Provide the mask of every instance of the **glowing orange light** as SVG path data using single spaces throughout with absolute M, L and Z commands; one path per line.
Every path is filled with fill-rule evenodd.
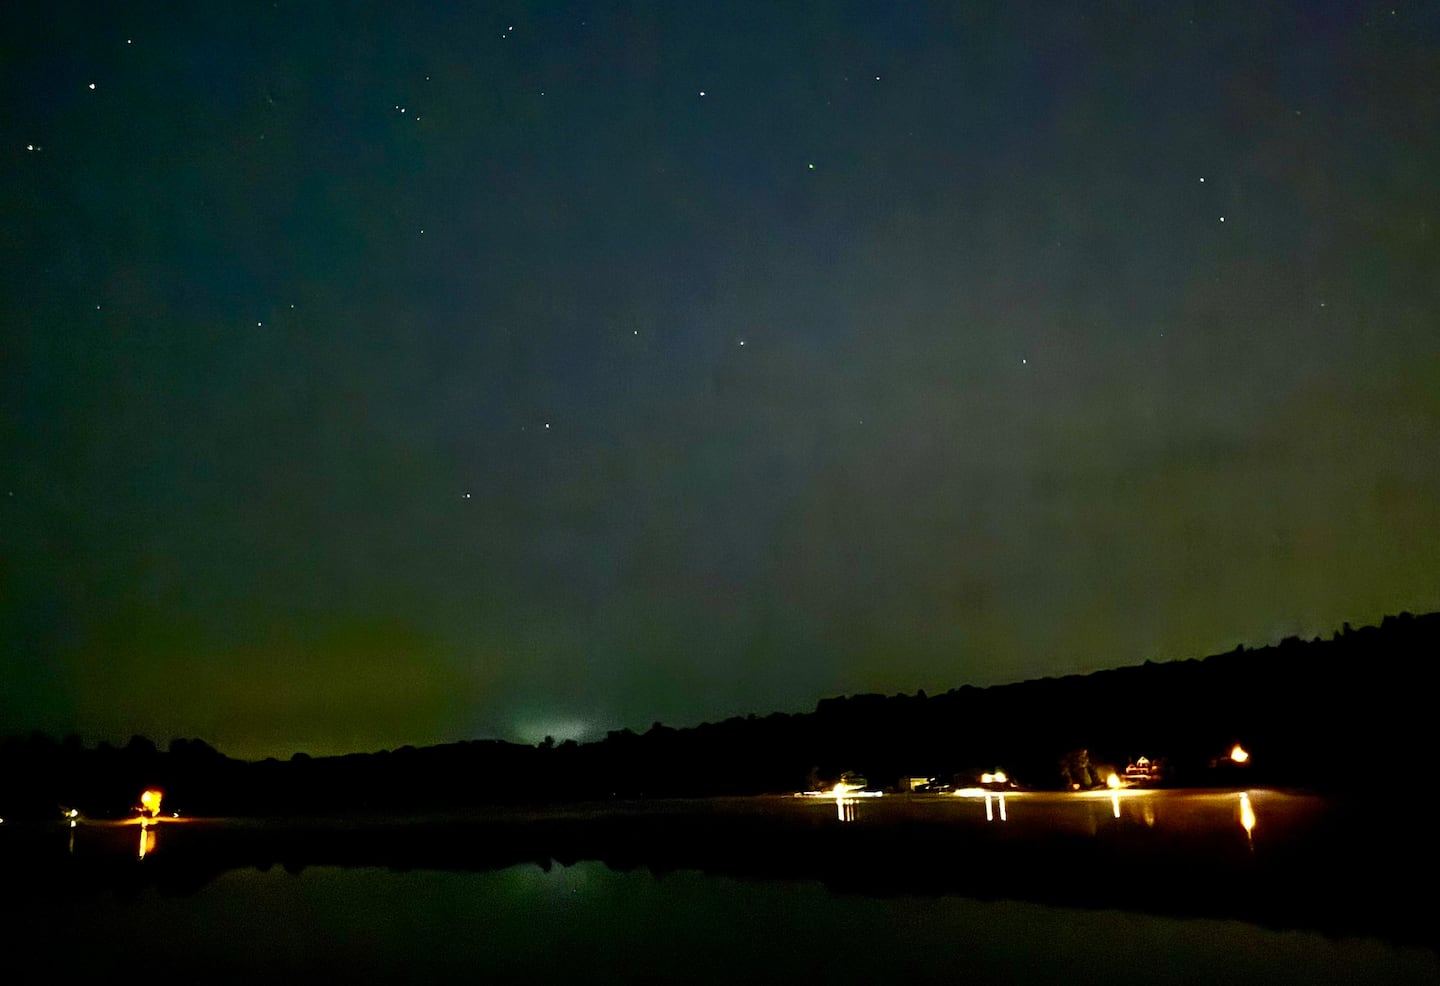
M 1230 758 L 1234 763 L 1241 764 L 1246 763 L 1250 758 L 1250 754 L 1237 743 L 1233 747 L 1230 753 Z
M 1119 789 L 1122 785 L 1119 775 L 1115 773 L 1111 773 L 1106 780 L 1106 784 L 1109 789 L 1114 790 Z
M 1118 795 L 1118 791 L 1112 794 L 1112 801 L 1113 813 L 1115 818 L 1120 818 L 1120 804 Z
M 144 790 L 140 797 L 141 810 L 147 815 L 151 817 L 158 815 L 160 808 L 162 797 L 162 792 L 153 788 Z

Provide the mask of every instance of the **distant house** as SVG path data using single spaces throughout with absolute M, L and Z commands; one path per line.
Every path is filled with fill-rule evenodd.
M 1127 784 L 1140 785 L 1158 782 L 1162 776 L 1162 769 L 1161 765 L 1142 755 L 1134 761 L 1128 764 L 1124 772 L 1124 780 Z

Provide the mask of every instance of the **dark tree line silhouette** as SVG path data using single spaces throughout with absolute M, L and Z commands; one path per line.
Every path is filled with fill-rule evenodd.
M 1430 697 L 1423 672 L 1440 652 L 1440 613 L 1416 617 L 1404 613 L 1357 631 L 1347 625 L 1330 640 L 1289 638 L 1274 646 L 1193 659 L 985 688 L 963 687 L 938 695 L 860 695 L 822 700 L 811 713 L 738 717 L 681 730 L 656 723 L 641 734 L 625 728 L 592 743 L 546 741 L 537 746 L 483 740 L 323 758 L 297 753 L 288 760 L 232 760 L 201 740 L 176 739 L 162 752 L 146 737 L 88 748 L 76 735 L 57 740 L 39 733 L 5 739 L 0 748 L 0 817 L 55 817 L 59 806 L 72 806 L 93 817 L 129 814 L 141 789 L 155 785 L 166 791 L 166 806 L 195 815 L 287 815 L 361 811 L 400 815 L 481 805 L 645 797 L 690 797 L 787 792 L 852 771 L 881 787 L 915 776 L 965 783 L 998 766 L 1023 785 L 1045 790 L 1101 783 L 1100 764 L 1122 765 L 1140 754 L 1166 759 L 1168 783 L 1190 787 L 1240 782 L 1298 787 L 1339 794 L 1428 763 Z M 1243 768 L 1224 759 L 1236 741 L 1254 755 Z

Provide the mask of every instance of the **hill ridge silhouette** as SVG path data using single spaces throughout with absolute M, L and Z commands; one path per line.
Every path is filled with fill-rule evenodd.
M 1264 784 L 1342 793 L 1426 750 L 1429 701 L 1416 672 L 1440 653 L 1440 614 L 1399 614 L 1358 630 L 1346 624 L 1328 640 L 1289 637 L 1274 645 L 1161 663 L 1156 662 L 985 687 L 961 686 L 940 694 L 865 694 L 822 698 L 811 712 L 740 716 L 681 729 L 656 723 L 644 733 L 615 729 L 600 741 L 531 745 L 484 739 L 317 758 L 298 752 L 288 760 L 231 760 L 202 740 L 176 739 L 162 753 L 149 738 L 134 737 L 124 746 L 85 747 L 78 738 L 12 737 L 0 744 L 0 768 L 10 780 L 0 794 L 0 816 L 49 817 L 61 803 L 98 817 L 126 815 L 143 786 L 161 786 L 168 806 L 202 815 L 266 815 L 366 811 L 419 811 L 500 803 L 755 794 L 799 790 L 855 771 L 882 788 L 916 776 L 960 783 L 983 770 L 1003 769 L 1019 783 L 1041 790 L 1069 787 L 1081 762 L 1097 768 L 1083 779 L 1094 784 L 1102 767 L 1143 755 L 1165 760 L 1174 785 Z M 1224 759 L 1236 741 L 1254 754 L 1242 769 Z

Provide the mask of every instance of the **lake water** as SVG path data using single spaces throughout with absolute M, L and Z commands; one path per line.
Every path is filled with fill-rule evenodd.
M 954 835 L 956 861 L 977 855 L 1015 859 L 1042 845 L 1033 832 L 1006 843 L 981 838 L 1019 819 L 1078 820 L 1082 840 L 1130 839 L 1187 815 L 1227 823 L 1245 849 L 1228 863 L 1218 844 L 1202 843 L 1221 866 L 1244 866 L 1265 821 L 1267 799 L 1257 795 L 1259 821 L 1247 832 L 1222 801 L 1128 800 L 1121 811 L 1102 798 L 1080 810 L 1011 798 L 1003 822 L 993 802 L 987 822 L 981 803 L 860 802 L 848 823 L 834 805 L 744 801 L 561 813 L 566 828 L 545 830 L 546 817 L 449 820 L 444 828 L 349 823 L 308 828 L 298 843 L 254 823 L 162 827 L 148 836 L 136 826 L 89 826 L 70 832 L 59 826 L 0 835 L 0 858 L 8 867 L 6 961 L 39 960 L 37 978 L 158 976 L 161 982 L 318 978 L 324 981 L 617 982 L 758 982 L 1440 983 L 1440 956 L 1430 947 L 1368 935 L 1273 928 L 1230 918 L 1168 915 L 1170 897 L 1148 904 L 1149 883 L 1125 883 L 1127 907 L 1065 906 L 991 893 L 983 900 L 927 884 L 924 895 L 887 881 L 882 892 L 849 892 L 847 878 L 873 868 L 935 873 L 938 838 Z M 505 843 L 538 828 L 547 840 L 520 847 L 525 854 L 552 843 L 566 859 L 609 824 L 615 832 L 643 830 L 657 862 L 644 864 L 644 844 L 606 842 L 594 851 L 617 861 L 507 862 Z M 778 838 L 789 833 L 783 859 L 804 861 L 801 848 L 829 838 L 823 858 L 849 851 L 834 869 L 778 866 L 763 851 L 695 842 Z M 1106 879 L 1086 858 L 1084 873 L 1053 883 L 1016 879 L 1019 893 Z M 1269 800 L 1271 818 L 1290 810 L 1297 832 L 1314 830 L 1303 807 Z M 903 820 L 926 811 L 955 813 L 923 830 Z M 435 854 L 457 861 L 455 870 L 435 866 Z M 870 841 L 852 840 L 871 821 Z M 760 817 L 784 829 L 753 828 Z M 458 859 L 461 844 L 482 855 Z
M 1433 983 L 1440 980 L 1435 953 L 1353 938 L 1333 940 L 1311 933 L 1270 931 L 1240 922 L 1166 918 L 1113 911 L 1087 911 L 1017 902 L 905 897 L 885 899 L 835 894 L 815 883 L 743 880 L 684 871 L 657 877 L 647 871 L 617 872 L 596 861 L 566 867 L 525 864 L 490 873 L 396 872 L 378 869 L 313 868 L 296 876 L 279 869 L 231 871 L 190 897 L 168 897 L 151 890 L 124 901 L 100 894 L 50 916 L 65 923 L 70 949 L 55 953 L 48 967 L 57 976 L 172 970 L 209 979 L 312 975 L 346 980 L 463 978 L 473 981 L 690 981 L 1194 983 Z

